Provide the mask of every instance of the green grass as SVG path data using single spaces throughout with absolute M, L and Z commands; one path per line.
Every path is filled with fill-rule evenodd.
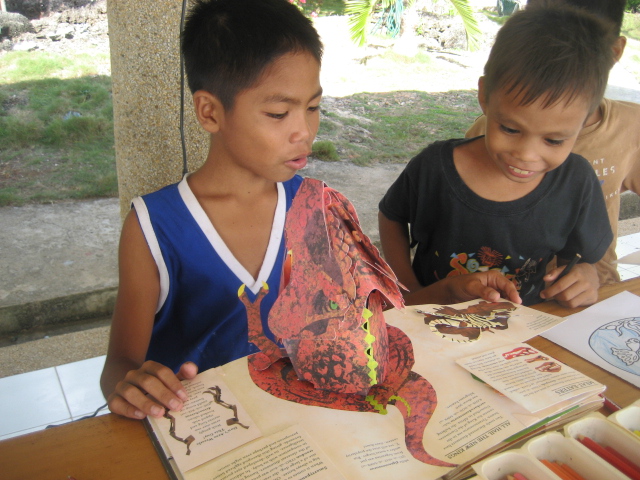
M 326 140 L 319 140 L 314 143 L 312 151 L 313 156 L 318 159 L 324 161 L 339 161 L 340 159 L 335 146 L 332 141 Z
M 621 33 L 627 37 L 636 40 L 640 40 L 640 14 L 625 13 L 622 26 Z
M 15 52 L 0 54 L 0 137 L 0 205 L 18 205 L 30 202 L 49 202 L 59 200 L 117 196 L 117 185 L 113 130 L 113 114 L 110 76 L 98 75 L 110 59 L 102 52 L 62 55 L 44 52 Z
M 627 37 L 627 44 L 620 62 L 624 69 L 633 74 L 636 79 L 640 82 L 640 14 L 625 13 L 622 27 L 621 34 Z
M 46 202 L 74 198 L 91 198 L 117 195 L 111 90 L 111 79 L 107 76 L 97 76 L 66 79 L 49 78 L 42 80 L 30 80 L 0 85 L 0 205 L 18 205 L 29 202 Z
M 303 12 L 308 16 L 313 12 L 319 16 L 342 15 L 344 14 L 345 5 L 344 0 L 306 0 L 307 3 L 301 4 Z
M 474 91 L 463 91 L 439 93 L 413 92 L 361 93 L 342 99 L 351 104 L 352 110 L 361 112 L 361 118 L 342 118 L 334 113 L 324 113 L 318 135 L 319 139 L 331 138 L 342 157 L 358 165 L 370 165 L 376 163 L 386 163 L 405 162 L 433 141 L 464 136 L 465 131 L 473 122 L 480 112 Z
M 92 54 L 86 53 L 64 56 L 58 54 L 43 52 L 27 52 L 17 51 L 15 52 L 7 52 L 0 56 L 0 70 L 3 74 L 0 78 L 0 85 L 35 80 L 40 80 L 44 78 L 73 78 L 97 75 L 101 70 L 101 66 L 109 62 L 108 55 L 101 53 Z

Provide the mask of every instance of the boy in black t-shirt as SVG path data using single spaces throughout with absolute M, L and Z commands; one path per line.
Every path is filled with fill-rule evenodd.
M 380 236 L 385 257 L 400 280 L 410 291 L 404 298 L 409 305 L 422 303 L 424 287 L 444 278 L 480 271 L 498 270 L 514 282 L 526 306 L 547 299 L 555 299 L 569 308 L 596 302 L 599 280 L 593 264 L 601 258 L 613 238 L 600 186 L 591 166 L 585 159 L 570 152 L 587 117 L 597 108 L 605 90 L 609 71 L 614 61 L 612 45 L 616 38 L 610 24 L 584 11 L 566 6 L 542 6 L 529 8 L 512 16 L 499 31 L 479 83 L 478 98 L 487 120 L 487 131 L 485 137 L 434 143 L 413 159 L 380 202 Z M 564 278 L 558 279 L 565 266 L 578 253 L 582 259 Z M 545 266 L 556 254 L 561 265 L 545 275 Z M 411 263 L 411 247 L 416 245 L 415 257 Z

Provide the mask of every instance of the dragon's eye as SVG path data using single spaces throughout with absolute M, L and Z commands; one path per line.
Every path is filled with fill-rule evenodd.
M 329 306 L 331 310 L 337 310 L 338 308 L 338 303 L 331 300 L 330 302 L 329 300 Z

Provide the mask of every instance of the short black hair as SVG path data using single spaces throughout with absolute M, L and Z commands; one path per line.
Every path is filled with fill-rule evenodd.
M 283 55 L 290 53 L 309 52 L 320 64 L 322 56 L 323 47 L 318 34 L 310 20 L 303 15 L 297 7 L 285 0 L 195 0 L 187 16 L 181 40 L 181 46 L 189 88 L 192 93 L 203 89 L 218 98 L 226 109 L 231 109 L 239 92 L 252 86 L 271 63 Z
M 562 4 L 535 4 L 513 14 L 499 31 L 484 69 L 485 98 L 495 91 L 502 89 L 507 93 L 514 93 L 520 100 L 520 105 L 529 105 L 544 96 L 544 107 L 553 105 L 562 100 L 569 102 L 580 96 L 585 97 L 590 104 L 590 112 L 594 111 L 602 99 L 607 84 L 609 72 L 614 63 L 613 45 L 616 39 L 611 23 L 581 9 Z
M 615 26 L 615 33 L 619 36 L 621 31 L 627 0 L 555 0 L 558 2 L 576 7 L 581 8 L 598 16 L 610 20 Z M 528 5 L 537 5 L 548 0 L 528 0 Z

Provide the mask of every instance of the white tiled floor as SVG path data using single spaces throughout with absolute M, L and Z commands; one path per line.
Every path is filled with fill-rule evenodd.
M 105 358 L 101 356 L 52 368 L 26 373 L 0 379 L 0 409 L 3 413 L 0 425 L 0 440 L 43 429 L 47 426 L 65 423 L 92 414 L 106 402 L 100 390 L 99 379 Z M 619 237 L 617 252 L 619 258 L 640 251 L 640 233 Z M 640 265 L 620 264 L 619 269 L 622 280 L 640 276 Z M 107 413 L 107 408 L 98 413 Z

